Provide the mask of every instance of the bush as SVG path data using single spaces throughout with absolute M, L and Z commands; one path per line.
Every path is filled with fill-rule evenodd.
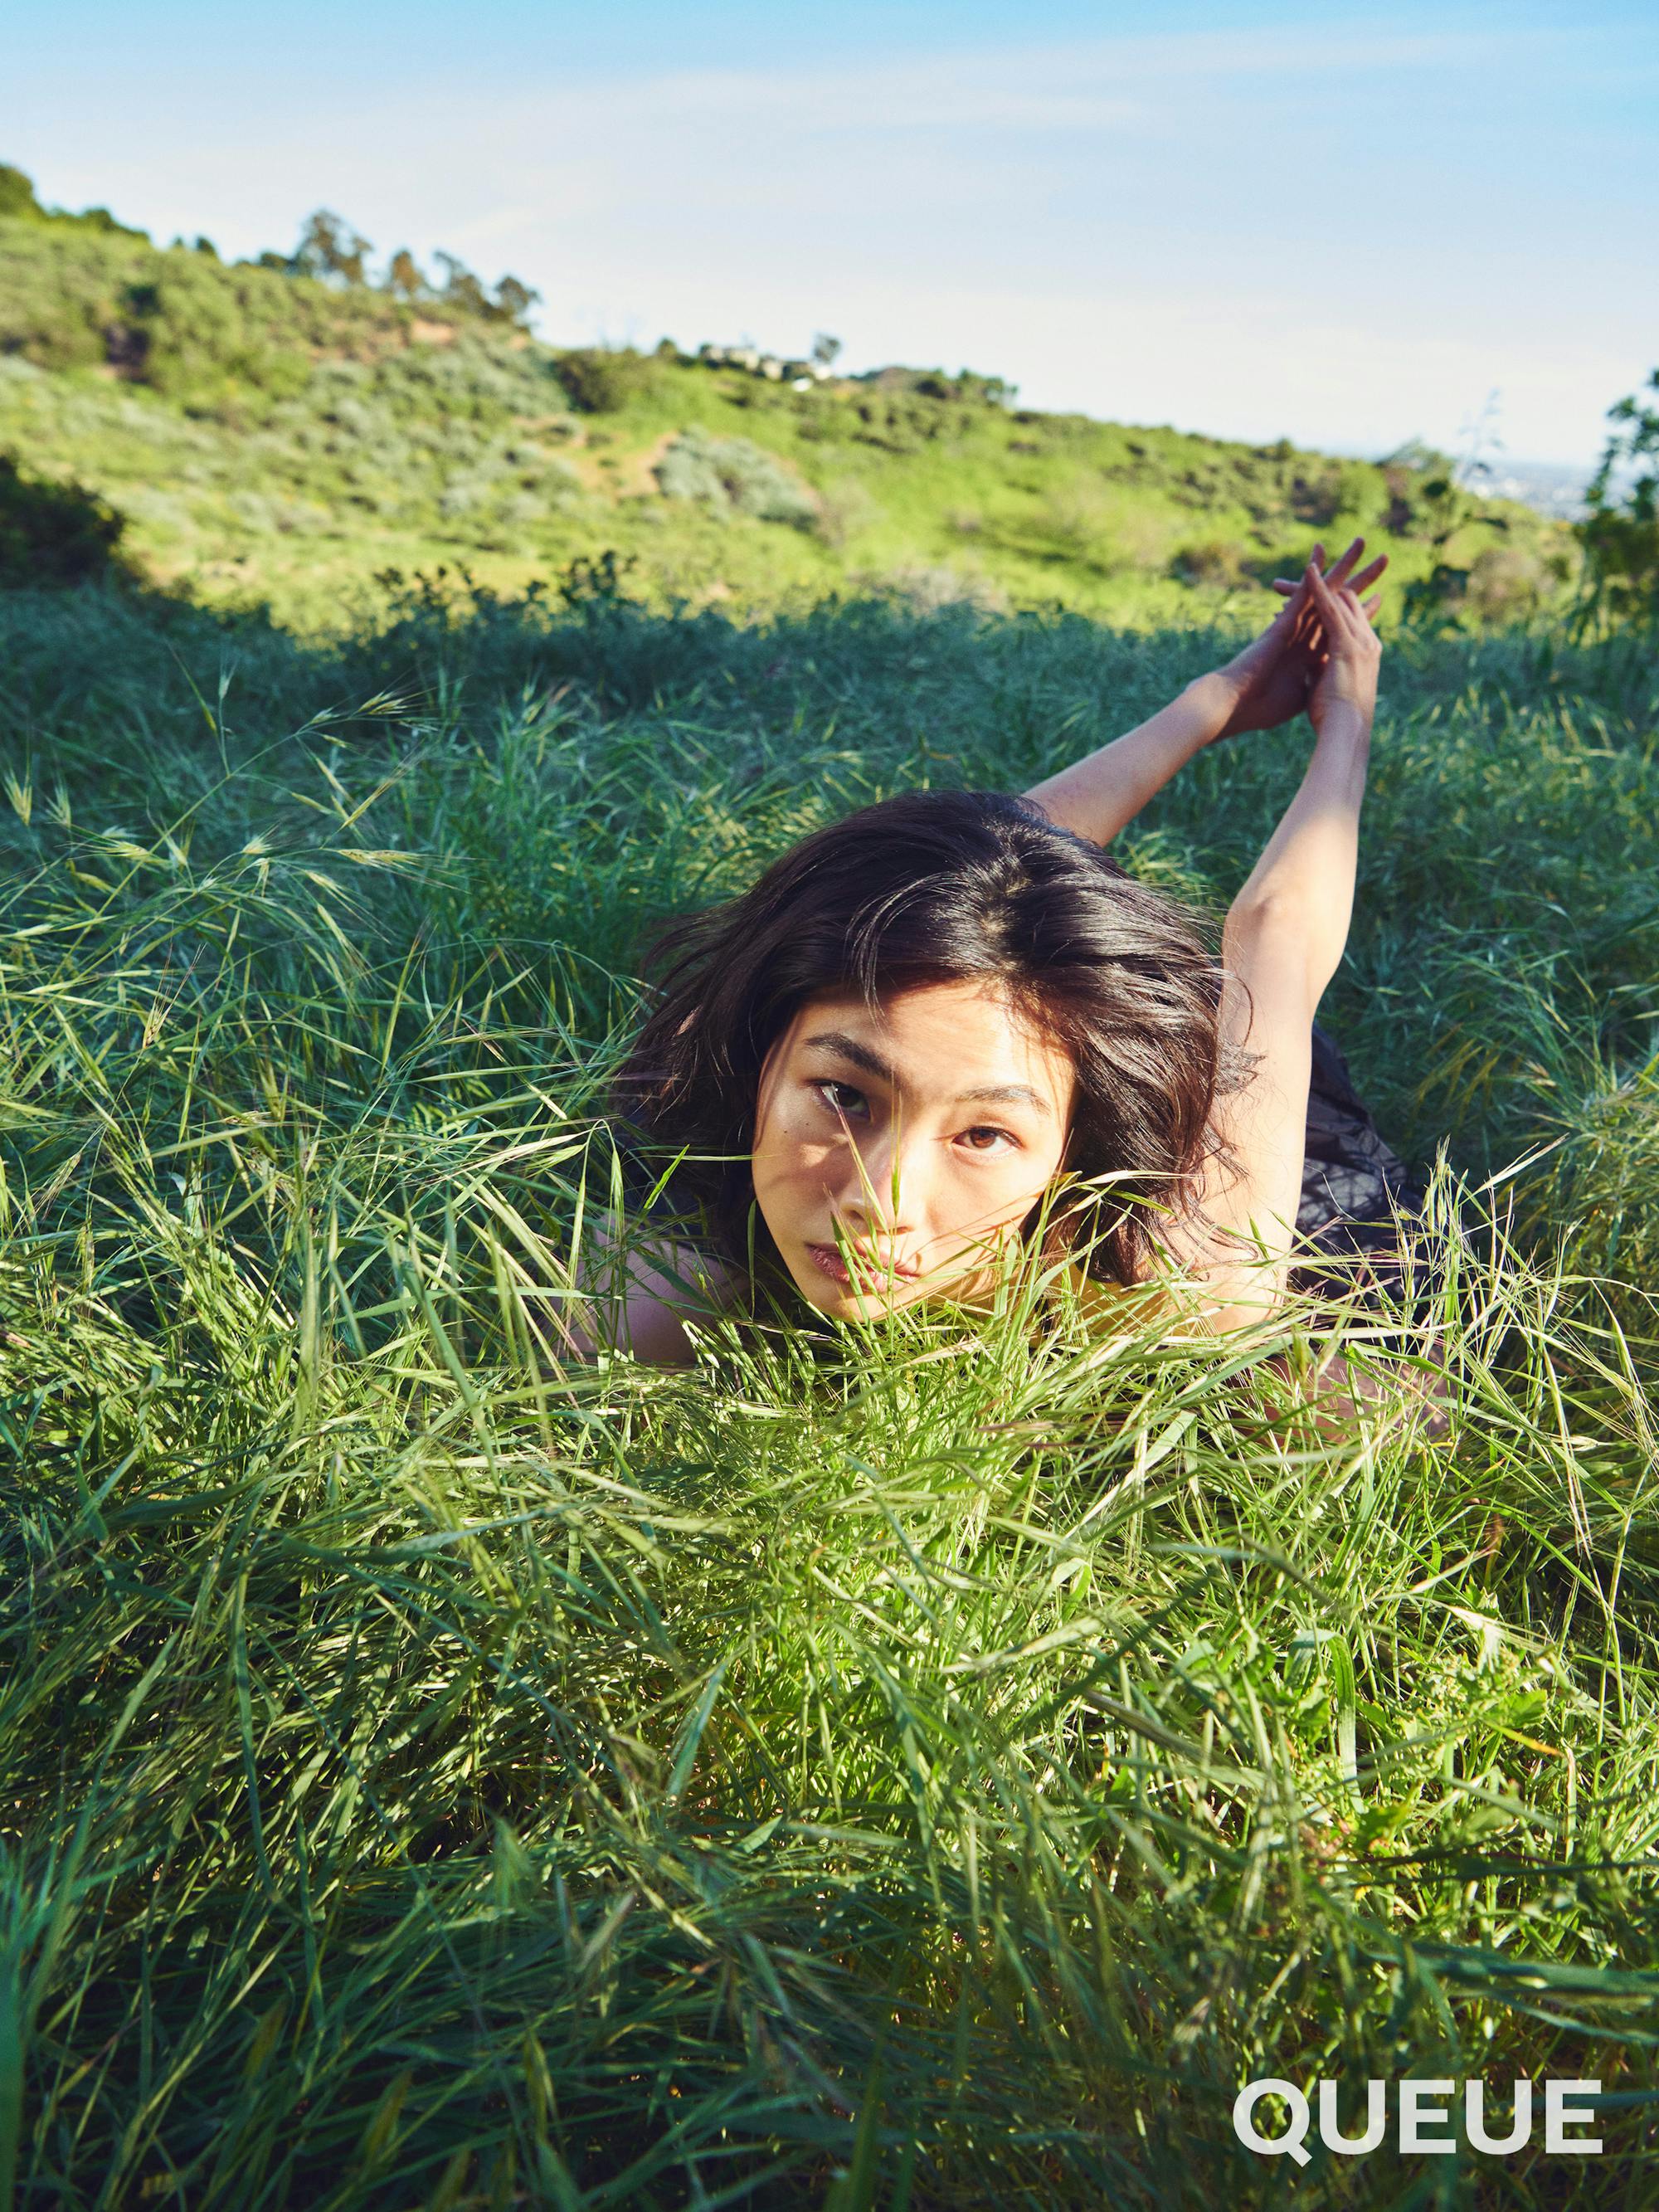
M 659 489 L 665 497 L 704 502 L 720 510 L 810 528 L 817 520 L 820 506 L 815 495 L 792 476 L 776 458 L 744 438 L 719 438 L 698 430 L 687 430 L 672 442 L 655 471 Z
M 215 408 L 228 398 L 291 394 L 301 387 L 319 356 L 367 358 L 404 348 L 415 311 L 385 291 L 368 287 L 343 288 L 246 262 L 227 266 L 189 246 L 156 249 L 141 236 L 55 221 L 8 223 L 0 264 L 0 353 L 13 353 L 50 370 L 106 365 L 193 408 Z M 454 319 L 441 303 L 421 313 Z
M 119 223 L 106 208 L 94 207 L 77 214 L 61 209 L 44 207 L 37 199 L 32 179 L 20 168 L 0 162 L 0 220 L 74 227 L 99 233 L 117 234 L 149 242 L 146 232 Z
M 1535 552 L 1522 547 L 1498 544 L 1483 549 L 1472 561 L 1465 596 L 1470 611 L 1482 622 L 1497 626 L 1524 621 L 1537 614 L 1562 580 Z
M 1642 395 L 1631 395 L 1609 410 L 1609 420 L 1616 426 L 1587 495 L 1589 512 L 1579 530 L 1589 562 L 1591 613 L 1653 623 L 1659 616 L 1659 404 L 1644 404 Z M 1620 496 L 1616 482 L 1621 470 L 1636 471 Z M 1648 389 L 1659 396 L 1659 368 L 1650 378 Z
M 818 495 L 818 508 L 812 526 L 814 533 L 823 544 L 833 549 L 843 548 L 850 539 L 870 528 L 882 518 L 883 510 L 866 486 L 856 477 L 839 477 L 824 485 Z
M 583 413 L 617 413 L 653 391 L 659 382 L 652 360 L 631 349 L 580 349 L 559 356 L 556 372 L 573 404 Z
M 81 583 L 106 575 L 116 564 L 116 550 L 125 526 L 123 518 L 90 492 L 76 484 L 51 484 L 24 477 L 12 458 L 0 453 L 0 587 L 52 586 Z
M 1038 534 L 1069 557 L 1087 558 L 1097 553 L 1108 539 L 1117 511 L 1099 484 L 1078 476 L 1061 483 L 1050 491 L 1036 517 Z
M 1251 580 L 1248 550 L 1233 540 L 1209 539 L 1181 548 L 1171 562 L 1171 573 L 1179 580 L 1208 588 L 1236 588 Z
M 951 609 L 966 609 L 983 617 L 1006 616 L 1011 611 L 1007 595 L 994 580 L 978 573 L 944 564 L 906 564 L 882 574 L 864 580 L 872 591 L 914 614 L 927 617 Z
M 1038 544 L 1104 576 L 1166 566 L 1171 556 L 1170 534 L 1177 520 L 1123 495 L 1103 479 L 1079 473 L 1059 483 L 1039 504 L 1030 520 Z
M 1343 471 L 1338 464 L 1315 470 L 1299 471 L 1291 477 L 1288 504 L 1296 519 L 1316 527 L 1328 527 L 1342 509 L 1345 486 Z
M 39 220 L 44 214 L 36 198 L 32 180 L 24 172 L 10 165 L 0 163 L 0 220 Z

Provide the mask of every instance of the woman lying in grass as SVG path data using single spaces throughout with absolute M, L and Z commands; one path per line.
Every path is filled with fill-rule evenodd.
M 691 1358 L 685 1321 L 789 1283 L 817 1313 L 840 1321 L 926 1298 L 971 1308 L 989 1297 L 1003 1248 L 1043 1222 L 1050 1243 L 1084 1249 L 1094 1279 L 1127 1286 L 1161 1278 L 1191 1320 L 1218 1332 L 1262 1322 L 1284 1301 L 1294 1258 L 1391 1243 L 1390 1200 L 1406 1183 L 1313 1018 L 1347 937 L 1380 650 L 1364 593 L 1385 562 L 1357 572 L 1358 540 L 1323 574 L 1321 548 L 1264 635 L 1139 727 L 1017 797 L 949 790 L 901 794 L 805 838 L 738 898 L 681 927 L 673 963 L 620 1079 L 623 1115 L 657 1145 L 684 1154 L 672 1190 L 695 1201 L 702 1234 L 646 1258 L 628 1249 L 605 1283 L 587 1279 L 596 1341 L 666 1364 Z M 1217 738 L 1279 726 L 1305 708 L 1317 735 L 1302 786 L 1230 909 L 1218 957 L 1194 914 L 1128 876 L 1103 849 L 1182 765 Z

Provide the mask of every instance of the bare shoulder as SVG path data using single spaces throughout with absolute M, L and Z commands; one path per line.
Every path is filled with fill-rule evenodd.
M 690 1242 L 654 1240 L 647 1245 L 611 1238 L 579 1271 L 584 1316 L 571 1330 L 578 1356 L 591 1360 L 599 1349 L 620 1351 L 653 1365 L 690 1365 L 695 1356 L 686 1323 L 713 1318 L 732 1304 L 738 1285 L 734 1269 Z

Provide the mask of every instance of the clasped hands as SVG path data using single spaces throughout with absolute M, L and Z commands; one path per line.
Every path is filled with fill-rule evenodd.
M 1380 604 L 1380 594 L 1364 597 L 1388 565 L 1388 556 L 1378 556 L 1356 574 L 1364 540 L 1356 538 L 1328 572 L 1322 570 L 1324 547 L 1318 544 L 1300 580 L 1276 580 L 1273 587 L 1285 597 L 1285 605 L 1263 634 L 1215 673 L 1234 694 L 1230 713 L 1215 736 L 1222 738 L 1279 726 L 1307 708 L 1317 725 L 1322 693 L 1337 691 L 1346 696 L 1369 682 L 1373 696 L 1377 644 L 1370 623 Z

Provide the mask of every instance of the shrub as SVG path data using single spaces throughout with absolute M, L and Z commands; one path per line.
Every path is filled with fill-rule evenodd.
M 632 349 L 579 349 L 559 356 L 556 372 L 573 404 L 584 413 L 613 413 L 623 410 L 629 404 L 647 395 L 658 384 L 658 374 L 651 360 Z
M 835 550 L 845 546 L 850 539 L 877 525 L 883 518 L 884 510 L 865 483 L 856 477 L 842 477 L 826 483 L 818 494 L 818 508 L 811 527 L 820 542 Z
M 1290 510 L 1298 520 L 1319 528 L 1330 526 L 1342 508 L 1344 487 L 1343 473 L 1339 465 L 1331 465 L 1319 470 L 1298 471 L 1292 477 L 1289 489 Z
M 102 234 L 112 234 L 148 241 L 147 233 L 118 222 L 106 207 L 93 207 L 77 214 L 62 209 L 44 207 L 37 199 L 32 179 L 20 168 L 0 162 L 0 221 L 21 221 L 41 224 L 71 227 Z
M 37 201 L 32 180 L 24 172 L 10 165 L 0 163 L 0 220 L 23 220 L 40 219 L 44 214 Z
M 1473 559 L 1464 594 L 1470 611 L 1486 623 L 1502 625 L 1526 620 L 1539 611 L 1560 580 L 1533 550 L 1519 546 L 1497 544 L 1485 548 Z
M 1103 480 L 1080 473 L 1061 483 L 1042 500 L 1033 517 L 1034 534 L 1042 544 L 1103 576 L 1166 567 L 1171 556 L 1170 532 L 1177 520 L 1117 493 Z
M 0 453 L 0 586 L 14 587 L 71 585 L 105 576 L 116 563 L 116 551 L 125 520 L 89 491 L 76 484 L 50 484 L 23 477 L 13 458 Z
M 1100 484 L 1078 477 L 1062 483 L 1048 495 L 1036 520 L 1039 534 L 1067 556 L 1086 558 L 1098 550 L 1108 537 L 1115 510 Z
M 1250 580 L 1248 550 L 1234 540 L 1208 539 L 1181 548 L 1171 562 L 1171 574 L 1181 580 L 1208 588 L 1235 588 Z
M 687 430 L 672 442 L 655 471 L 659 489 L 665 497 L 702 501 L 720 510 L 810 528 L 820 512 L 817 497 L 788 472 L 776 458 L 744 438 L 719 438 L 698 430 Z
M 1609 420 L 1616 426 L 1587 495 L 1589 513 L 1579 529 L 1589 566 L 1590 611 L 1653 623 L 1659 616 L 1659 404 L 1645 404 L 1641 395 L 1631 395 L 1609 410 Z M 1621 496 L 1616 484 L 1620 470 L 1634 471 Z M 1659 398 L 1659 368 L 1650 377 L 1648 389 Z
M 980 573 L 956 568 L 948 565 L 907 564 L 880 575 L 864 580 L 873 592 L 895 600 L 915 615 L 931 616 L 950 609 L 964 608 L 983 616 L 1006 616 L 1011 611 L 1007 595 L 994 580 Z
M 198 410 L 297 392 L 319 358 L 369 360 L 405 349 L 416 310 L 389 289 L 293 274 L 284 257 L 226 264 L 191 246 L 156 249 L 141 236 L 77 218 L 71 222 L 52 218 L 9 222 L 0 265 L 0 353 L 19 353 L 38 366 L 58 370 L 106 364 Z M 444 333 L 479 329 L 456 301 L 446 295 L 422 302 L 417 312 Z

